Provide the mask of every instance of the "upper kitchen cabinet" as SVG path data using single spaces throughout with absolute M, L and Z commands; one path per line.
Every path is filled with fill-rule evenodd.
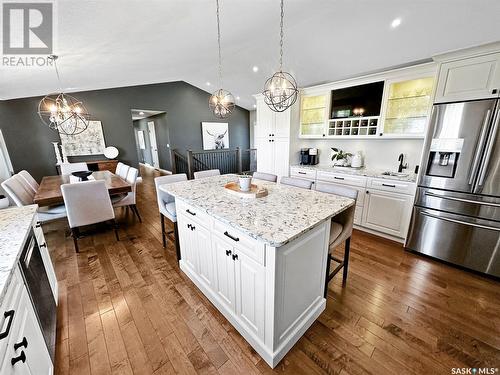
M 408 136 L 423 137 L 425 133 L 428 118 L 432 104 L 432 96 L 434 85 L 434 76 L 420 78 L 401 81 L 402 80 L 387 80 L 386 85 L 385 116 L 380 131 L 380 135 L 389 136 Z
M 450 61 L 443 61 L 440 66 L 439 75 L 435 99 L 435 103 L 463 101 L 498 97 L 500 89 L 500 53 L 489 53 L 482 55 L 468 58 L 454 59 Z
M 321 137 L 325 135 L 325 126 L 328 113 L 329 94 L 321 94 L 319 95 L 302 95 L 301 99 L 300 116 L 300 136 L 305 138 L 310 137 Z

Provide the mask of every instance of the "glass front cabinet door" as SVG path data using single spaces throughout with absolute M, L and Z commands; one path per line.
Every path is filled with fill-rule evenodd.
M 316 138 L 325 136 L 326 121 L 328 113 L 328 107 L 329 98 L 328 94 L 314 95 L 303 95 L 301 96 L 300 117 L 300 136 L 305 138 L 307 137 Z
M 400 81 L 386 81 L 386 91 L 385 112 L 383 126 L 380 135 L 387 136 L 395 136 L 424 137 L 429 115 L 432 105 L 432 96 L 434 85 L 434 77 L 424 77 L 422 78 Z

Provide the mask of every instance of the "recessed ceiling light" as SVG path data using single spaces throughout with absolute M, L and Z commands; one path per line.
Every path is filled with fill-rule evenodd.
M 211 84 L 211 83 L 207 81 L 206 84 L 208 86 L 212 85 Z
M 240 100 L 240 97 L 238 96 L 235 98 L 238 100 Z
M 258 66 L 253 66 L 252 70 L 254 71 L 252 72 L 258 72 L 259 70 Z
M 140 111 L 142 112 L 139 112 L 139 115 L 144 115 L 144 112 Z
M 255 103 L 253 106 L 253 108 L 256 108 L 257 107 Z
M 401 22 L 401 18 L 395 18 L 391 23 L 391 27 L 394 28 L 398 28 L 396 27 L 400 26 Z

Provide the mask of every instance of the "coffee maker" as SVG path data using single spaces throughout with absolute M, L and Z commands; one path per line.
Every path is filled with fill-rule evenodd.
M 318 155 L 318 149 L 314 148 L 302 148 L 300 151 L 300 164 L 303 165 L 314 165 L 318 164 L 319 160 Z

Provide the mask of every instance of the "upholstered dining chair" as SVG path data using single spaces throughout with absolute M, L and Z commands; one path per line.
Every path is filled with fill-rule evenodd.
M 171 174 L 173 175 L 160 176 L 155 178 L 155 184 L 157 195 L 158 206 L 160 214 L 163 246 L 165 248 L 167 244 L 167 236 L 173 232 L 166 232 L 165 227 L 165 217 L 173 223 L 174 227 L 175 244 L 177 259 L 180 260 L 180 250 L 178 238 L 177 219 L 175 201 L 174 197 L 160 190 L 160 186 L 177 182 L 186 181 L 188 176 L 185 174 Z
M 60 165 L 62 175 L 68 175 L 74 172 L 81 171 L 88 171 L 88 167 L 86 163 L 84 162 L 79 162 L 77 163 L 64 163 Z
M 17 174 L 2 182 L 1 186 L 9 196 L 14 203 L 19 207 L 34 204 L 33 201 L 35 193 L 29 188 L 24 178 Z M 57 206 L 43 207 L 39 207 L 37 211 L 38 213 L 38 218 L 41 223 L 45 223 L 66 217 L 66 209 L 64 205 L 55 205 Z
M 121 168 L 124 166 L 124 163 L 120 162 L 118 162 L 116 168 L 115 173 L 116 175 L 120 175 Z
M 220 175 L 220 170 L 218 169 L 210 169 L 212 170 L 207 170 L 194 172 L 194 179 L 200 179 L 209 177 L 216 176 Z
M 118 175 L 119 176 L 123 179 L 126 180 L 127 178 L 128 172 L 130 168 L 130 166 L 123 164 L 120 169 Z
M 312 181 L 295 178 L 283 176 L 280 180 L 280 184 L 286 185 L 293 186 L 306 189 L 311 189 L 312 185 Z
M 23 178 L 31 190 L 36 194 L 37 190 L 38 192 L 39 185 L 37 182 L 28 171 L 24 170 L 22 170 L 17 174 Z
M 273 174 L 260 172 L 254 172 L 252 177 L 255 179 L 273 182 L 277 182 L 277 176 Z
M 141 223 L 143 223 L 136 205 L 136 188 L 138 173 L 138 168 L 130 167 L 127 174 L 126 181 L 130 183 L 132 187 L 132 191 L 127 193 L 126 195 L 119 196 L 115 198 L 112 198 L 113 207 L 130 207 Z
M 345 286 L 348 274 L 348 270 L 350 250 L 350 241 L 353 229 L 354 214 L 355 208 L 355 204 L 334 217 L 331 222 L 329 242 L 329 252 L 328 256 L 324 296 L 326 299 L 329 281 L 343 268 L 343 278 L 342 282 Z M 316 190 L 321 192 L 338 195 L 356 200 L 357 199 L 358 191 L 354 189 L 342 186 L 318 182 L 316 185 Z M 333 250 L 343 242 L 345 242 L 345 246 L 344 259 L 342 260 L 333 256 Z M 337 267 L 330 273 L 331 262 L 332 260 L 338 263 Z
M 79 252 L 78 243 L 78 239 L 81 238 L 80 233 L 80 227 L 109 221 L 113 223 L 116 239 L 119 242 L 118 229 L 110 197 L 104 181 L 99 179 L 98 181 L 88 181 L 70 184 L 65 184 L 61 185 L 61 190 L 66 207 L 69 225 L 71 229 L 76 252 Z

